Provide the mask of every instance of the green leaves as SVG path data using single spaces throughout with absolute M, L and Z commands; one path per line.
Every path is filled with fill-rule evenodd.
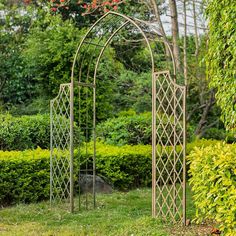
M 70 73 L 74 54 L 84 32 L 83 30 L 79 30 L 70 20 L 63 21 L 60 16 L 52 16 L 49 14 L 44 13 L 43 19 L 38 21 L 33 25 L 25 42 L 24 49 L 22 56 L 26 65 L 25 68 L 26 74 L 32 78 L 35 82 L 39 84 L 38 91 L 39 94 L 56 95 L 60 84 L 70 81 Z
M 49 192 L 50 184 L 49 180 L 50 172 L 49 163 L 50 151 L 44 150 L 37 148 L 39 149 L 34 150 L 30 150 L 21 152 L 17 151 L 6 152 L 0 151 L 0 204 L 8 204 L 22 202 L 26 203 L 40 201 L 49 198 Z
M 236 209 L 235 205 L 236 199 L 236 164 L 235 160 L 236 152 L 236 144 L 231 145 L 223 143 L 218 143 L 207 147 L 196 148 L 189 154 L 190 170 L 189 169 L 190 177 L 190 182 L 194 194 L 193 198 L 197 209 L 197 216 L 199 220 L 206 218 L 215 220 L 219 223 L 220 227 L 228 236 L 236 234 L 235 226 L 236 228 Z
M 207 74 L 210 80 L 210 86 L 217 90 L 216 96 L 218 105 L 222 108 L 222 119 L 228 129 L 236 129 L 236 96 L 235 98 L 236 90 L 236 72 L 235 68 L 236 64 L 236 29 L 235 31 L 236 25 L 235 19 L 236 11 L 236 6 L 235 1 L 227 0 L 225 1 L 218 0 L 214 1 L 208 1 L 207 14 L 209 21 L 209 48 L 207 56 Z
M 10 115 L 0 115 L 0 150 L 16 150 L 33 149 L 38 147 L 45 148 L 49 148 L 50 132 L 50 119 L 49 115 L 40 115 L 30 116 L 14 117 Z
M 118 145 L 122 145 L 129 144 L 133 145 L 142 144 L 151 144 L 151 122 L 152 118 L 151 113 L 144 113 L 137 115 L 136 113 L 132 114 L 128 115 L 120 116 L 117 118 L 110 119 L 103 123 L 100 123 L 97 127 L 97 135 L 98 139 L 102 140 L 109 144 Z

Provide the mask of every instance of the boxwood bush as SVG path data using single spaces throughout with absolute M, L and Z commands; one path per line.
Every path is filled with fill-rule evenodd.
M 37 149 L 32 151 L 29 150 L 25 151 L 0 151 L 0 204 L 5 205 L 13 203 L 23 202 L 27 203 L 32 202 L 43 200 L 49 198 L 49 193 L 50 185 L 49 181 L 50 175 L 49 160 L 50 154 L 48 150 Z
M 221 230 L 227 235 L 236 235 L 236 163 L 235 159 L 236 155 L 236 144 L 216 143 L 218 144 L 206 147 L 196 148 L 189 154 L 190 170 L 189 169 L 190 177 L 190 183 L 192 186 L 194 200 L 197 210 L 197 217 L 200 221 L 205 218 L 211 219 L 218 222 Z
M 0 151 L 0 205 L 22 202 L 31 202 L 38 201 L 49 198 L 50 154 L 50 150 L 35 149 L 37 150 L 15 151 Z M 109 145 L 101 143 L 97 143 L 97 154 L 96 158 L 97 174 L 103 176 L 111 182 L 115 188 L 126 190 L 137 187 L 151 186 L 151 171 L 152 167 L 151 154 L 151 145 L 137 145 L 135 146 L 127 145 L 119 147 Z M 79 177 L 78 169 L 79 157 L 80 155 L 81 164 L 81 168 L 84 168 L 84 162 L 88 157 L 88 163 L 91 164 L 92 156 L 92 143 L 88 145 L 88 154 L 87 156 L 85 147 L 82 147 L 80 151 L 75 150 L 75 167 L 76 184 Z M 189 152 L 196 146 L 200 147 L 215 144 L 217 141 L 201 140 L 188 145 L 187 148 L 187 152 Z M 163 159 L 167 158 L 163 155 Z M 167 168 L 170 168 L 169 164 Z

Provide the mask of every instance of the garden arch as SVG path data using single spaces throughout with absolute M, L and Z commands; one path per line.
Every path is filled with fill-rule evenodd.
M 153 26 L 137 19 L 126 16 L 116 12 L 108 12 L 92 25 L 83 38 L 76 52 L 73 64 L 70 83 L 62 84 L 58 95 L 50 104 L 51 114 L 51 148 L 50 171 L 50 203 L 66 200 L 69 204 L 71 213 L 74 209 L 74 154 L 80 158 L 82 151 L 84 159 L 80 160 L 79 177 L 87 180 L 88 176 L 92 176 L 93 189 L 92 196 L 93 205 L 95 208 L 96 181 L 96 80 L 101 59 L 109 44 L 114 40 L 118 41 L 122 38 L 116 36 L 121 32 L 125 35 L 129 35 L 138 42 L 145 43 L 149 55 L 150 65 L 150 79 L 152 83 L 152 216 L 170 219 L 174 222 L 181 220 L 185 225 L 186 219 L 186 176 L 185 171 L 186 127 L 186 86 L 177 84 L 175 63 L 170 45 Z M 168 52 L 165 57 L 165 62 L 163 65 L 163 57 L 156 51 L 159 47 L 163 45 L 162 51 Z M 79 128 L 78 141 L 75 142 L 75 123 Z M 89 195 L 85 195 L 85 205 L 88 209 Z M 83 150 L 81 150 L 82 140 L 80 132 L 84 133 Z M 75 116 L 75 108 L 78 112 Z M 91 135 L 93 142 L 91 147 Z

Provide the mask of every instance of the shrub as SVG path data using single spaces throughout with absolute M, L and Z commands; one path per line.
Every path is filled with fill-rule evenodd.
M 50 176 L 49 159 L 50 153 L 46 150 L 37 149 L 33 151 L 22 151 L 24 152 L 16 151 L 7 152 L 0 151 L 0 204 L 8 204 L 22 202 L 28 203 L 43 200 L 49 198 L 49 194 L 50 184 L 49 180 Z
M 153 113 L 149 112 L 138 114 L 129 110 L 128 112 L 122 112 L 120 116 L 116 118 L 109 119 L 105 122 L 101 123 L 97 126 L 97 138 L 102 141 L 108 144 L 121 146 L 127 144 L 132 145 L 145 144 L 151 144 L 152 130 L 152 114 Z M 168 138 L 163 133 L 163 128 L 159 127 L 158 132 L 160 134 L 162 134 L 163 143 L 168 142 Z M 192 139 L 193 133 L 192 131 L 193 127 L 188 125 L 188 133 L 192 133 L 188 137 L 188 139 Z M 169 120 L 165 116 L 163 124 L 168 128 Z M 170 138 L 173 139 L 173 137 Z
M 50 147 L 49 143 L 50 139 L 50 119 L 49 115 L 40 115 L 30 116 L 14 117 L 10 115 L 0 115 L 0 146 L 1 150 L 16 150 L 33 149 L 39 147 L 46 149 Z
M 151 144 L 151 126 L 152 120 L 151 113 L 145 113 L 138 115 L 135 113 L 130 115 L 126 115 L 120 116 L 116 118 L 109 119 L 105 122 L 98 125 L 97 128 L 97 138 L 104 141 L 108 144 L 117 145 L 122 145 L 129 144 L 133 145 L 142 144 Z
M 96 168 L 98 175 L 101 175 L 105 177 L 117 188 L 124 190 L 131 188 L 145 186 L 150 186 L 151 182 L 152 160 L 151 162 L 152 157 L 151 156 L 152 150 L 150 145 L 141 145 L 133 146 L 127 145 L 120 147 L 97 143 L 96 152 Z M 92 147 L 93 143 L 90 143 L 88 147 L 88 153 L 86 156 L 86 150 L 82 148 L 80 157 L 81 163 L 81 169 L 86 166 L 82 163 L 87 159 L 90 167 L 92 164 L 93 149 Z
M 226 235 L 236 235 L 236 204 L 235 206 L 236 198 L 236 164 L 235 160 L 236 154 L 236 144 L 231 145 L 223 143 L 219 143 L 208 147 L 196 148 L 189 154 L 190 168 L 190 182 L 194 194 L 193 196 L 197 211 L 197 217 L 200 221 L 205 218 L 216 220 L 219 224 L 220 229 L 223 230 Z
M 45 149 L 50 149 L 50 116 L 47 114 L 42 115 L 38 114 L 40 115 L 28 116 L 14 117 L 10 115 L 0 115 L 0 150 L 19 150 L 34 149 L 38 147 Z M 79 142 L 77 138 L 80 131 L 76 125 L 74 130 L 75 134 L 75 143 Z M 84 136 L 81 136 L 82 141 Z M 68 121 L 68 127 L 69 125 L 69 119 Z
M 16 151 L 0 151 L 0 204 L 8 204 L 22 202 L 34 202 L 49 198 L 49 185 L 50 167 L 49 163 L 50 157 L 50 153 L 48 150 L 44 150 L 37 148 L 36 150 Z M 152 151 L 150 145 L 141 145 L 133 146 L 127 145 L 120 147 L 113 146 L 101 143 L 97 143 L 97 150 L 96 161 L 97 175 L 103 176 L 111 182 L 115 188 L 126 190 L 131 188 L 140 187 L 151 186 L 152 168 Z M 79 158 L 80 158 L 81 168 L 85 168 L 85 160 L 88 160 L 88 168 L 90 168 L 93 152 L 92 143 L 89 143 L 86 155 L 86 148 L 82 147 L 79 155 L 78 150 L 75 150 L 75 175 L 77 179 L 75 183 L 75 188 L 78 189 L 78 179 L 79 175 L 78 170 Z M 187 154 L 196 146 L 200 147 L 209 145 L 217 141 L 205 140 L 199 140 L 187 146 Z M 167 165 L 167 169 L 169 169 L 171 165 Z M 161 157 L 166 160 L 166 156 Z M 165 169 L 163 173 L 167 174 Z M 180 169 L 180 166 L 176 167 Z
M 202 137 L 206 139 L 223 140 L 224 140 L 228 143 L 231 143 L 236 142 L 236 137 L 234 137 L 233 132 L 225 131 L 224 129 L 210 128 L 211 129 L 207 129 Z

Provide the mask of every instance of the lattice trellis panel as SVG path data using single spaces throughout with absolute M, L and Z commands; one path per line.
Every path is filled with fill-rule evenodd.
M 155 176 L 154 194 L 155 200 L 155 206 L 153 206 L 153 215 L 174 222 L 182 220 L 185 225 L 186 192 L 185 161 L 185 146 L 186 140 L 185 110 L 186 90 L 185 86 L 179 86 L 171 78 L 169 71 L 163 71 L 165 72 L 155 73 L 154 76 L 156 86 L 154 90 L 155 92 L 156 118 L 156 122 L 154 126 L 156 139 L 155 152 L 154 158 L 155 166 L 154 176 Z
M 73 158 L 71 150 L 73 149 L 71 144 L 73 143 L 71 132 L 72 132 L 71 127 L 73 121 L 71 121 L 71 104 L 72 106 L 71 97 L 71 84 L 62 84 L 58 95 L 55 99 L 51 100 L 50 106 L 51 118 L 51 147 L 50 170 L 50 199 L 51 203 L 55 201 L 58 202 L 69 202 L 71 210 L 73 209 Z

